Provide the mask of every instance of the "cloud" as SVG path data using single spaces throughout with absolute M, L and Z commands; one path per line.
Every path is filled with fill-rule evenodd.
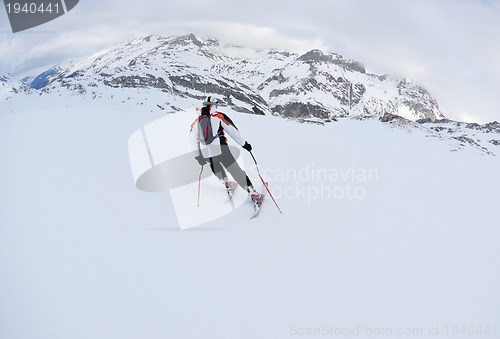
M 475 115 L 468 113 L 470 112 L 463 111 L 465 112 L 460 112 L 457 114 L 461 121 L 464 121 L 474 123 L 478 123 L 481 121 Z
M 176 35 L 194 33 L 203 38 L 216 38 L 225 44 L 232 44 L 255 48 L 271 48 L 301 53 L 315 48 L 326 49 L 326 44 L 320 39 L 299 39 L 280 32 L 271 27 L 233 22 L 189 21 L 138 22 L 134 20 L 120 23 L 120 29 L 116 30 L 117 23 L 110 23 L 102 21 L 83 30 L 71 30 L 58 33 L 38 31 L 16 35 L 14 39 L 8 39 L 0 40 L 0 73 L 22 73 L 34 68 L 56 64 L 70 58 L 81 57 L 92 53 L 102 48 L 106 48 L 116 44 L 151 34 L 168 35 Z
M 500 89 L 500 67 L 496 57 L 500 52 L 499 5 L 495 4 L 463 0 L 453 1 L 433 0 L 403 1 L 402 2 L 386 1 L 371 2 L 363 7 L 365 11 L 372 14 L 361 14 L 350 23 L 348 18 L 339 18 L 330 22 L 331 33 L 322 37 L 328 42 L 335 41 L 342 49 L 341 53 L 364 62 L 368 70 L 377 73 L 387 73 L 410 77 L 421 83 L 435 95 L 444 111 L 450 118 L 459 119 L 463 116 L 458 113 L 464 111 L 474 112 L 480 121 L 485 122 L 499 118 L 499 112 L 496 108 L 497 94 Z M 349 7 L 351 13 L 360 9 L 355 2 Z M 323 32 L 327 32 L 326 26 L 319 29 Z M 343 25 L 349 29 L 342 29 Z
M 32 68 L 36 68 L 42 66 L 54 65 L 65 60 L 81 56 L 91 51 L 96 49 L 96 46 L 105 46 L 111 40 L 102 35 L 96 34 L 88 34 L 88 32 L 73 32 L 57 34 L 28 34 L 9 41 L 4 41 L 0 42 L 0 67 L 14 74 L 28 71 Z
M 217 22 L 195 21 L 189 21 L 182 24 L 187 29 L 200 35 L 208 36 L 212 36 L 220 40 L 225 43 L 231 43 L 255 48 L 274 49 L 290 51 L 300 53 L 304 53 L 314 48 L 325 49 L 327 44 L 319 38 L 311 39 L 301 39 L 290 36 L 271 27 L 248 24 L 243 24 L 236 22 Z
M 378 74 L 389 73 L 398 76 L 405 76 L 423 84 L 435 95 L 448 117 L 460 119 L 460 112 L 469 111 L 483 121 L 499 119 L 496 100 L 500 87 L 500 65 L 496 59 L 500 52 L 500 3 L 496 1 L 454 0 L 390 0 L 368 1 L 363 0 L 307 1 L 290 0 L 285 3 L 264 0 L 223 2 L 219 0 L 187 0 L 179 1 L 143 0 L 139 3 L 129 0 L 82 0 L 77 8 L 59 19 L 25 33 L 5 33 L 10 29 L 3 19 L 6 13 L 0 13 L 0 73 L 25 71 L 32 67 L 50 63 L 54 64 L 69 58 L 85 56 L 105 47 L 150 34 L 175 35 L 190 33 L 203 37 L 214 37 L 224 42 L 259 48 L 273 48 L 301 53 L 314 48 L 335 52 L 362 62 L 370 72 Z

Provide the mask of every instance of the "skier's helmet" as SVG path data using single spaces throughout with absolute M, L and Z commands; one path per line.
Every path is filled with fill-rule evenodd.
M 218 103 L 218 99 L 214 97 L 210 96 L 208 96 L 203 103 L 204 108 L 205 107 L 210 106 L 215 106 L 217 109 Z

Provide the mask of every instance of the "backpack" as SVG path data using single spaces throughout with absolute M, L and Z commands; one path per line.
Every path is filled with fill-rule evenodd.
M 198 118 L 198 122 L 199 140 L 206 145 L 210 144 L 219 136 L 218 134 L 214 135 L 213 133 L 211 121 L 210 107 L 202 107 L 202 114 Z

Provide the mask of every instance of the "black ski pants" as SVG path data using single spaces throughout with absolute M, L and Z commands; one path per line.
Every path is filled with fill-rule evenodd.
M 228 145 L 221 145 L 221 154 L 217 156 L 209 158 L 208 160 L 213 173 L 221 180 L 227 176 L 226 170 L 230 173 L 233 178 L 242 188 L 246 188 L 247 186 L 251 186 L 252 184 L 249 178 L 246 174 L 241 168 L 235 159 L 230 150 Z

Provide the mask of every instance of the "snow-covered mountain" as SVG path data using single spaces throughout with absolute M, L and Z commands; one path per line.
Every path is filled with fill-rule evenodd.
M 248 48 L 221 45 L 216 39 L 203 40 L 191 34 L 177 37 L 148 36 L 101 51 L 89 57 L 63 65 L 58 65 L 37 77 L 35 87 L 47 92 L 58 92 L 68 89 L 77 94 L 89 96 L 93 99 L 113 100 L 134 105 L 144 105 L 148 110 L 155 109 L 173 111 L 189 107 L 194 99 L 200 99 L 208 94 L 217 95 L 229 106 L 237 111 L 261 114 L 274 113 L 289 117 L 330 119 L 343 116 L 397 114 L 411 120 L 424 119 L 436 120 L 444 118 L 435 99 L 422 87 L 408 80 L 369 74 L 361 63 L 336 54 L 313 50 L 301 55 L 293 53 L 273 50 L 252 50 L 251 58 L 235 57 L 234 54 L 243 54 Z M 241 53 L 235 53 L 239 48 Z
M 496 121 L 484 124 L 460 122 L 445 119 L 432 122 L 428 119 L 425 119 L 417 121 L 422 126 L 427 127 L 436 132 L 442 137 L 450 137 L 460 142 L 461 147 L 468 145 L 478 149 L 489 155 L 496 155 L 500 154 L 500 123 Z
M 9 75 L 0 75 L 0 102 L 4 101 L 19 93 L 31 93 L 32 91 L 30 87 L 22 82 L 14 79 Z
M 417 130 L 423 131 L 428 138 L 436 138 L 447 142 L 453 152 L 462 149 L 468 149 L 486 155 L 500 155 L 500 124 L 496 121 L 484 124 L 460 122 L 446 119 L 432 121 L 431 119 L 420 119 L 416 121 L 412 121 L 397 115 L 387 113 L 378 119 L 384 123 L 388 123 L 398 128 L 404 129 L 410 132 Z M 360 116 L 359 119 L 366 119 Z

